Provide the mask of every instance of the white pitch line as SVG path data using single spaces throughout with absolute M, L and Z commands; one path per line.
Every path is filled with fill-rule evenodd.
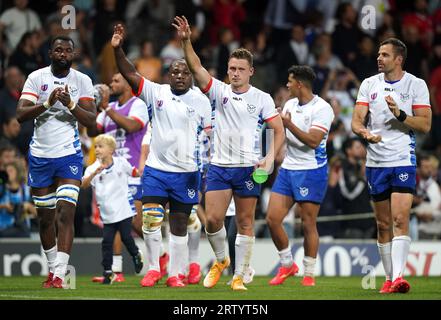
M 46 300 L 50 299 L 55 300 L 102 300 L 123 300 L 125 299 L 109 298 L 88 297 L 81 296 L 73 297 L 51 297 L 41 296 L 25 295 L 5 294 L 0 294 L 0 297 L 5 298 L 11 298 L 32 299 L 41 299 Z

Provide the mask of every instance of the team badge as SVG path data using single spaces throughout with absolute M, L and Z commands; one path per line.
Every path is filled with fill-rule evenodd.
M 78 173 L 78 167 L 74 165 L 75 166 L 69 166 L 70 170 L 72 173 L 72 174 L 77 175 Z
M 192 199 L 195 197 L 196 193 L 194 189 L 189 189 L 187 190 L 188 192 L 188 197 Z
M 409 176 L 408 177 L 408 173 L 403 173 L 399 174 L 399 179 L 403 182 L 407 181 Z
M 72 96 L 76 96 L 78 95 L 78 91 L 79 91 L 77 87 L 71 86 L 68 87 L 70 95 Z
M 254 184 L 251 180 L 247 180 L 246 182 L 245 180 L 245 184 L 248 190 L 252 190 L 254 188 Z
M 306 197 L 309 193 L 309 189 L 305 187 L 300 187 L 300 193 L 302 197 Z
M 400 100 L 403 102 L 407 101 L 409 98 L 410 97 L 408 93 L 400 93 Z
M 192 108 L 187 107 L 187 113 L 188 117 L 193 117 L 195 113 L 195 110 Z
M 247 111 L 251 114 L 255 112 L 256 108 L 254 105 L 248 104 L 247 107 Z

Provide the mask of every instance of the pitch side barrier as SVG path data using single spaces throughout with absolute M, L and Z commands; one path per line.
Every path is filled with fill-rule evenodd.
M 368 275 L 383 276 L 383 270 L 378 253 L 377 245 L 375 240 L 339 240 L 322 238 L 320 244 L 319 253 L 317 258 L 316 271 L 316 276 L 364 276 Z M 46 276 L 48 271 L 45 257 L 38 239 L 0 239 L 0 276 L 24 276 L 37 275 Z M 406 275 L 423 276 L 441 276 L 441 241 L 413 241 L 411 245 L 405 272 Z M 80 238 L 74 240 L 70 262 L 76 275 L 98 275 L 102 274 L 101 259 L 101 238 Z M 271 239 L 257 239 L 251 260 L 251 264 L 257 275 L 273 275 L 278 268 L 279 257 Z M 209 244 L 206 239 L 202 237 L 200 247 L 200 260 L 204 275 L 213 262 L 213 255 Z M 303 239 L 299 238 L 293 241 L 293 256 L 298 265 L 302 268 L 303 249 L 302 245 Z M 134 274 L 131 258 L 124 249 L 123 254 L 123 267 L 126 274 Z M 146 258 L 145 246 L 142 240 L 137 238 L 137 244 L 144 252 Z M 167 251 L 168 243 L 165 238 L 164 244 Z M 145 274 L 146 268 L 138 276 Z

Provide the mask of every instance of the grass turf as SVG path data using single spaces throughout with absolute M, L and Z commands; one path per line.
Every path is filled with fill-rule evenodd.
M 267 284 L 271 277 L 255 277 L 253 283 L 247 285 L 249 291 L 243 292 L 234 292 L 226 284 L 230 277 L 222 277 L 217 286 L 208 290 L 201 285 L 191 285 L 184 288 L 166 288 L 165 280 L 161 280 L 159 284 L 152 288 L 141 288 L 139 283 L 141 276 L 126 276 L 126 283 L 115 283 L 109 286 L 91 282 L 91 276 L 78 276 L 76 280 L 76 290 L 48 289 L 40 288 L 44 277 L 31 276 L 33 277 L 0 277 L 0 299 L 6 300 L 17 299 L 32 300 L 36 299 L 51 300 L 95 300 L 132 299 L 165 300 L 329 300 L 441 300 L 441 277 L 407 277 L 412 287 L 408 294 L 378 294 L 383 279 L 376 279 L 376 289 L 362 289 L 362 277 L 316 277 L 316 287 L 304 287 L 300 285 L 301 277 L 289 278 L 282 286 L 271 286 Z

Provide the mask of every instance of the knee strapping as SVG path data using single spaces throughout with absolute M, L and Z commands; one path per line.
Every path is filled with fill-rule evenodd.
M 79 191 L 79 187 L 75 185 L 71 184 L 66 184 L 59 186 L 56 191 L 56 202 L 63 200 L 73 204 L 76 206 L 78 199 Z
M 154 232 L 160 229 L 164 218 L 165 211 L 162 205 L 158 204 L 153 204 L 149 203 L 143 205 L 143 209 L 142 220 L 143 225 L 142 228 L 144 232 Z
M 189 217 L 187 225 L 187 232 L 193 233 L 195 232 L 199 232 L 201 229 L 201 223 L 199 218 L 197 214 L 197 211 L 198 205 L 194 205 L 190 214 Z
M 51 193 L 43 196 L 34 196 L 32 197 L 35 205 L 37 209 L 55 209 L 56 205 L 56 195 L 55 193 Z

